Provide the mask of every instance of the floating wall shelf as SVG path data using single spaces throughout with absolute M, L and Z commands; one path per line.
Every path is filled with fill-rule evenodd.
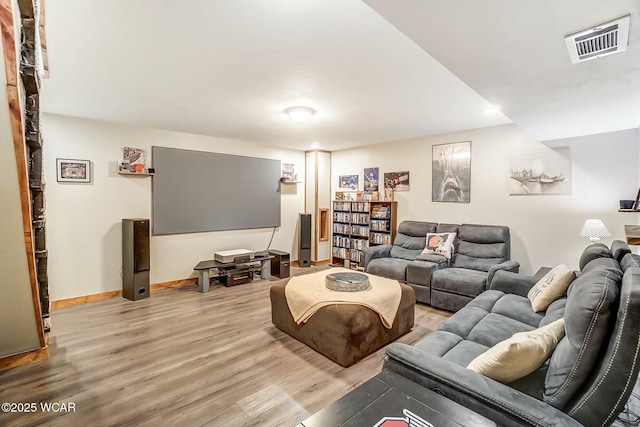
M 131 176 L 153 176 L 154 174 L 155 173 L 145 172 L 132 172 L 118 171 L 118 174 L 122 175 Z

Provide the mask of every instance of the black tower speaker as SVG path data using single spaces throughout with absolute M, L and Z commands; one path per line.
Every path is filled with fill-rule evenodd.
M 123 288 L 123 297 L 133 301 L 149 297 L 150 291 L 149 286 L 150 254 L 149 219 L 122 219 L 122 266 Z
M 310 267 L 311 263 L 311 244 L 312 240 L 311 235 L 311 214 L 301 213 L 300 215 L 299 238 L 299 243 L 298 262 L 300 267 Z

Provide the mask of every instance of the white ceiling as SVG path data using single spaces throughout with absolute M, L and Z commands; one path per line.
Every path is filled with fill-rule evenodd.
M 398 1 L 364 0 L 371 6 L 477 92 L 490 102 L 501 105 L 504 113 L 530 135 L 541 141 L 640 127 L 640 3 L 636 0 L 541 0 L 533 1 L 491 0 L 478 1 L 470 0 L 404 0 Z M 564 40 L 565 36 L 629 14 L 631 18 L 628 51 L 576 64 L 571 63 Z
M 43 82 L 42 108 L 45 112 L 201 134 L 306 150 L 316 141 L 322 149 L 333 150 L 502 124 L 513 121 L 541 140 L 639 127 L 640 98 L 638 4 L 634 1 L 570 0 L 527 3 L 510 0 L 461 1 L 429 0 L 400 1 L 366 0 L 380 15 L 360 0 L 165 0 L 55 0 L 46 2 L 46 27 L 50 78 Z M 632 15 L 629 52 L 571 66 L 562 36 L 631 11 Z M 302 125 L 291 122 L 282 111 L 291 105 L 307 105 L 318 110 L 312 121 Z M 504 113 L 484 114 L 491 102 L 502 104 Z

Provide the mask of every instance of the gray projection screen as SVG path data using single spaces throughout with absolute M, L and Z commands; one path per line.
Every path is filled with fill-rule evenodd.
M 281 225 L 281 204 L 279 188 L 279 181 L 281 170 L 280 160 L 266 159 L 225 154 L 152 146 L 152 157 L 155 173 L 152 184 L 153 202 L 152 221 L 153 235 L 161 235 L 226 230 L 276 227 Z

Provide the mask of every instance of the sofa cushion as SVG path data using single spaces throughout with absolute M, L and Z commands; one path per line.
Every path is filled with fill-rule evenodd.
M 533 311 L 538 312 L 546 310 L 551 303 L 564 295 L 571 282 L 575 279 L 575 272 L 563 264 L 560 264 L 544 275 L 530 290 L 527 296 L 531 303 Z
M 476 225 L 463 224 L 459 227 L 458 234 L 458 239 L 455 250 L 456 252 L 452 259 L 452 264 L 454 267 L 471 269 L 485 271 L 489 271 L 490 267 L 494 265 L 499 264 L 509 259 L 510 250 L 509 246 L 510 242 L 509 228 L 502 226 Z
M 472 329 L 490 312 L 478 307 L 470 307 L 468 305 L 457 312 L 461 315 L 456 314 L 439 325 L 438 330 L 449 332 L 458 336 L 463 339 L 467 339 Z
M 627 269 L 631 267 L 635 267 L 640 268 L 640 255 L 634 254 L 626 254 L 623 258 L 621 264 L 622 269 L 626 272 Z
M 502 258 L 483 258 L 471 256 L 466 255 L 463 253 L 458 252 L 453 255 L 452 262 L 452 266 L 467 269 L 488 272 L 491 267 L 497 264 L 500 264 L 506 260 Z M 459 246 L 457 251 L 460 251 Z
M 435 231 L 437 224 L 433 223 L 416 221 L 402 221 L 398 227 L 397 233 L 390 251 L 390 257 L 410 260 L 414 260 L 421 253 L 425 246 L 425 237 L 427 234 Z
M 596 258 L 587 264 L 584 268 L 580 273 L 580 275 L 584 275 L 593 272 L 597 272 L 597 271 L 615 276 L 617 280 L 621 280 L 623 273 L 620 264 L 612 258 Z
M 489 225 L 462 224 L 458 230 L 458 238 L 455 249 L 455 254 L 452 259 L 452 266 L 460 268 L 468 268 L 474 270 L 488 271 L 491 266 L 501 263 L 509 259 L 510 245 L 509 227 Z
M 404 248 L 400 246 L 393 245 L 390 250 L 390 257 L 394 258 L 403 259 L 408 261 L 412 261 L 416 259 L 416 257 L 420 255 L 422 249 L 415 249 L 415 250 Z
M 530 302 L 527 298 L 512 294 L 506 294 L 497 301 L 493 308 L 492 313 L 499 314 L 512 318 L 535 328 L 539 327 L 544 313 L 537 313 L 532 310 Z
M 619 240 L 613 240 L 611 247 L 611 253 L 614 259 L 620 263 L 626 254 L 632 253 L 629 246 L 626 242 Z
M 447 320 L 440 324 L 438 330 L 454 334 L 466 340 L 472 340 L 488 347 L 510 337 L 517 332 L 532 330 L 538 327 L 541 315 L 533 313 L 526 298 L 508 294 L 498 291 L 489 290 L 484 292 Z M 514 298 L 523 300 L 516 306 L 522 306 L 531 314 L 531 318 L 526 319 L 526 315 L 515 313 L 518 309 L 513 309 L 510 314 L 506 308 L 515 302 Z
M 431 285 L 432 289 L 436 289 L 467 296 L 474 297 L 483 292 L 486 288 L 486 282 L 488 275 L 486 272 L 460 268 L 446 268 L 437 270 L 432 273 Z
M 400 258 L 408 260 L 414 260 L 422 251 L 425 245 L 425 236 L 414 237 L 398 233 L 390 250 L 390 257 L 396 258 Z
M 600 258 L 612 258 L 612 254 L 607 246 L 601 243 L 595 243 L 586 247 L 581 255 L 579 262 L 579 266 L 580 270 L 584 270 L 585 266 L 590 262 L 595 259 Z
M 546 325 L 552 322 L 564 317 L 567 299 L 566 297 L 563 297 L 550 304 L 545 313 L 539 325 L 541 327 Z
M 460 226 L 459 224 L 455 224 L 439 223 L 436 228 L 436 232 L 438 233 L 442 233 L 449 232 L 458 233 L 459 228 Z
M 404 282 L 406 281 L 406 268 L 410 261 L 405 259 L 395 258 L 378 258 L 371 260 L 367 266 L 366 272 L 371 274 L 380 276 Z
M 460 343 L 463 339 L 461 336 L 455 333 L 443 330 L 436 330 L 424 337 L 414 344 L 415 346 L 443 358 L 450 350 Z
M 561 410 L 586 380 L 594 365 L 603 344 L 610 331 L 611 323 L 615 318 L 619 293 L 619 276 L 604 268 L 599 268 L 580 275 L 572 284 L 568 293 L 564 315 L 566 335 L 559 343 L 550 360 L 545 381 L 544 401 Z
M 478 308 L 483 310 L 486 312 L 491 312 L 493 308 L 497 303 L 500 299 L 505 297 L 506 293 L 501 291 L 495 290 L 489 290 L 482 293 L 472 300 L 465 308 Z
M 497 243 L 501 243 L 510 241 L 510 235 L 509 228 L 505 226 L 471 224 L 470 224 L 462 224 L 458 230 L 459 237 L 461 240 L 478 243 L 486 244 Z
M 463 340 L 459 343 L 443 356 L 444 359 L 457 364 L 463 367 L 465 367 L 474 359 L 488 350 L 488 347 L 471 340 Z
M 397 232 L 403 234 L 407 236 L 417 237 L 421 237 L 425 238 L 426 234 L 435 232 L 438 224 L 430 222 L 415 221 L 405 220 L 399 224 Z
M 415 346 L 433 354 L 448 360 L 461 366 L 465 366 L 476 357 L 486 351 L 489 347 L 462 338 L 458 335 L 447 331 L 440 330 L 436 330 L 415 344 Z
M 533 327 L 510 317 L 493 313 L 489 313 L 478 322 L 469 333 L 467 339 L 489 347 L 491 347 L 502 341 L 511 337 L 516 333 L 536 329 Z
M 524 377 L 538 369 L 547 360 L 559 341 L 564 336 L 564 320 L 560 319 L 545 326 L 531 331 L 515 333 L 512 337 L 498 343 L 471 361 L 467 368 L 475 372 L 503 383 L 509 383 Z

